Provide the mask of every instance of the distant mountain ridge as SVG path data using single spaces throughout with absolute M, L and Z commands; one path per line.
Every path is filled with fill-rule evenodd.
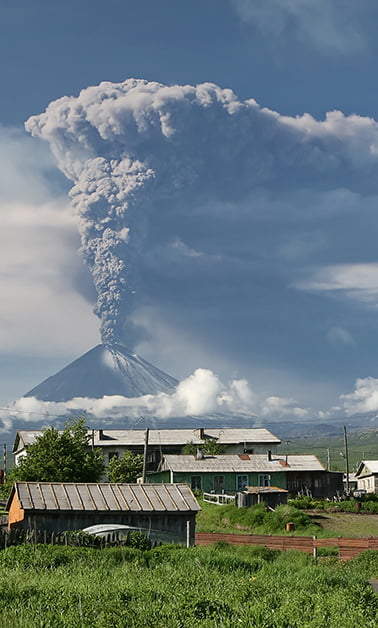
M 83 397 L 99 399 L 106 395 L 120 395 L 131 398 L 149 394 L 156 394 L 160 392 L 172 393 L 178 384 L 177 380 L 134 353 L 128 352 L 126 348 L 120 345 L 109 345 L 99 344 L 55 374 L 51 376 L 25 394 L 24 397 L 34 397 L 42 401 L 65 402 L 77 397 Z

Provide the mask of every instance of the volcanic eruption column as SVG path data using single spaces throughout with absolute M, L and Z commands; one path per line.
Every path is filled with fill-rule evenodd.
M 190 211 L 192 204 L 219 199 L 233 202 L 246 197 L 258 186 L 277 185 L 280 175 L 287 185 L 295 185 L 301 171 L 336 171 L 355 167 L 353 153 L 348 147 L 360 133 L 359 122 L 335 111 L 323 122 L 318 122 L 306 114 L 300 118 L 288 118 L 261 107 L 253 100 L 240 102 L 232 92 L 209 83 L 196 86 L 166 86 L 141 80 L 130 79 L 120 84 L 105 83 L 83 90 L 78 97 L 64 97 L 51 103 L 43 114 L 31 117 L 24 126 L 32 135 L 48 141 L 59 168 L 74 184 L 70 192 L 73 206 L 79 216 L 83 258 L 91 271 L 98 296 L 95 311 L 101 320 L 101 333 L 103 344 L 110 345 L 124 342 L 124 326 L 131 309 L 136 280 L 135 273 L 143 241 L 144 224 L 150 211 L 162 211 L 165 204 L 176 204 Z M 376 122 L 369 130 L 369 141 L 362 141 L 360 149 L 368 153 L 372 133 L 377 137 Z

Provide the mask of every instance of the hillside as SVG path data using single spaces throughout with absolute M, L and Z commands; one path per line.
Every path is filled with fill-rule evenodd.
M 324 465 L 327 466 L 328 454 L 328 449 L 331 463 L 330 469 L 336 471 L 345 471 L 345 461 L 341 453 L 344 454 L 344 438 L 342 428 L 338 436 L 328 436 L 291 438 L 287 441 L 283 441 L 280 447 L 283 452 L 288 454 L 307 453 L 315 454 Z M 363 459 L 378 459 L 378 428 L 371 428 L 356 432 L 348 433 L 349 466 L 352 473 Z

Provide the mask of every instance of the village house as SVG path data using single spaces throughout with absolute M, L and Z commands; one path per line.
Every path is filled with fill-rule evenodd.
M 269 451 L 264 454 L 237 454 L 206 456 L 201 455 L 165 455 L 157 472 L 149 473 L 146 481 L 155 482 L 185 482 L 194 490 L 199 490 L 204 492 L 225 493 L 232 494 L 243 490 L 247 487 L 275 487 L 287 490 L 290 495 L 306 494 L 321 498 L 332 497 L 342 490 L 342 474 L 328 472 L 315 455 L 277 455 Z
M 162 457 L 166 454 L 181 454 L 186 444 L 191 443 L 200 449 L 208 440 L 215 441 L 224 448 L 226 454 L 243 454 L 264 453 L 268 450 L 274 453 L 281 441 L 268 430 L 264 428 L 213 428 L 209 429 L 199 428 L 197 429 L 149 429 L 148 436 L 147 469 L 150 471 L 157 470 Z M 121 457 L 126 450 L 139 454 L 143 454 L 146 435 L 146 429 L 122 430 L 111 430 L 99 429 L 88 431 L 91 446 L 102 450 L 106 467 L 113 457 Z M 16 433 L 13 451 L 16 466 L 21 458 L 19 457 L 26 455 L 28 446 L 34 442 L 37 437 L 44 433 L 40 430 L 23 430 Z
M 355 488 L 359 491 L 364 491 L 368 493 L 378 493 L 378 460 L 366 460 L 361 462 L 356 472 L 357 487 Z
M 96 484 L 80 483 L 16 482 L 12 489 L 6 508 L 9 513 L 8 524 L 9 529 L 17 528 L 58 533 L 71 530 L 79 530 L 97 524 L 122 524 L 149 531 L 161 531 L 164 535 L 164 539 L 173 543 L 194 544 L 196 515 L 200 508 L 190 488 L 185 484 Z

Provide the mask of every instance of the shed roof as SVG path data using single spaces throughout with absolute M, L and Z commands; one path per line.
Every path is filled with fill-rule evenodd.
M 325 471 L 324 467 L 315 455 L 292 455 L 284 456 L 272 455 L 271 461 L 266 454 L 247 454 L 240 455 L 234 454 L 230 455 L 222 454 L 223 455 L 205 456 L 202 459 L 192 455 L 165 455 L 160 468 L 161 471 L 167 470 L 175 472 L 234 472 L 270 472 L 285 471 L 289 472 L 298 471 Z
M 217 439 L 220 444 L 257 443 L 263 443 L 267 445 L 278 445 L 282 441 L 265 428 L 213 428 L 209 429 L 149 429 L 149 444 L 157 446 L 178 445 L 184 445 L 191 442 L 198 445 L 208 438 Z M 88 430 L 88 434 L 93 436 L 93 446 L 143 446 L 145 439 L 145 429 L 136 429 L 132 430 Z M 13 449 L 13 453 L 17 453 L 27 446 L 34 442 L 37 437 L 43 434 L 43 430 L 19 430 L 16 435 Z
M 284 493 L 288 493 L 287 489 L 283 489 L 278 487 L 269 487 L 263 486 L 265 487 L 255 486 L 247 486 L 243 491 L 243 493 L 256 494 L 269 494 Z
M 185 484 L 118 484 L 104 483 L 100 484 L 82 483 L 16 482 L 13 488 L 7 506 L 8 510 L 15 494 L 22 510 L 67 511 L 106 511 L 181 512 L 196 511 L 200 510 L 198 503 L 189 487 Z

